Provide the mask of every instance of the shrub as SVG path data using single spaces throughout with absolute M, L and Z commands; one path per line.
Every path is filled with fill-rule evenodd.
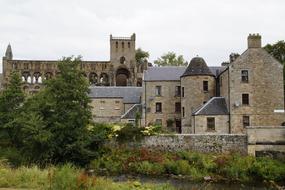
M 122 130 L 117 131 L 117 139 L 119 143 L 122 143 L 132 141 L 140 141 L 143 137 L 142 129 L 144 128 L 135 127 L 131 124 L 127 124 L 126 126 L 121 129 Z
M 52 181 L 51 185 L 52 189 L 57 190 L 76 190 L 77 188 L 77 170 L 74 166 L 70 164 L 67 164 L 55 169 L 52 178 L 51 182 Z
M 274 160 L 264 157 L 262 158 L 257 158 L 257 159 L 253 164 L 251 168 L 251 172 L 255 175 L 255 177 L 268 180 L 280 181 L 285 180 L 285 163 L 279 162 L 281 161 Z
M 21 154 L 20 151 L 15 148 L 10 147 L 8 148 L 1 148 L 0 146 L 0 159 L 7 159 L 7 160 L 11 166 L 15 167 L 19 166 L 27 161 Z
M 47 178 L 48 174 L 47 170 L 40 170 L 38 167 L 34 166 L 29 168 L 25 167 L 21 167 L 16 169 L 11 169 L 4 161 L 0 161 L 0 187 L 4 187 L 25 188 L 37 188 L 41 187 L 42 188 L 48 184 Z
M 152 163 L 148 161 L 145 161 L 141 162 L 135 166 L 135 168 L 137 172 L 138 173 L 146 175 L 160 175 L 164 173 L 165 171 L 164 167 L 163 166 L 163 165 L 156 163 Z
M 226 176 L 232 180 L 235 180 L 248 181 L 251 179 L 250 170 L 251 167 L 254 162 L 255 158 L 249 156 L 245 157 L 241 157 L 240 155 L 233 155 L 229 161 L 227 163 L 221 170 L 223 171 L 225 176 Z

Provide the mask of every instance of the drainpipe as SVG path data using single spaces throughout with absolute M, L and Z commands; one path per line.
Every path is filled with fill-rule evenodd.
M 145 107 L 144 105 L 145 109 L 144 107 L 145 113 L 145 125 L 144 126 L 146 127 L 147 113 L 147 106 L 146 93 L 146 81 L 144 82 L 145 90 Z
M 230 66 L 228 66 L 228 92 L 229 106 L 229 134 L 231 134 L 231 102 L 230 99 L 231 101 L 230 96 Z
M 193 125 L 194 129 L 194 135 L 196 133 L 195 130 L 195 126 L 196 128 L 195 123 L 195 116 L 192 117 L 194 117 L 193 122 L 194 127 Z

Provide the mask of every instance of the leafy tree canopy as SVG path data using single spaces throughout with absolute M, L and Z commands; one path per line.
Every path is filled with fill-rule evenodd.
M 8 143 L 17 144 L 16 141 L 16 131 L 17 129 L 13 127 L 12 123 L 13 123 L 15 118 L 20 111 L 25 98 L 23 91 L 22 93 L 21 84 L 21 80 L 20 76 L 17 72 L 13 72 L 10 77 L 10 79 L 8 84 L 6 88 L 1 92 L 0 97 L 0 133 L 2 137 L 6 139 Z
M 267 44 L 264 48 L 264 49 L 279 61 L 283 64 L 285 63 L 285 41 L 283 40 L 281 41 L 276 42 L 278 43 L 272 44 Z
M 155 64 L 159 66 L 186 66 L 187 64 L 187 63 L 184 59 L 182 55 L 177 56 L 176 53 L 172 52 L 169 52 L 165 54 L 161 56 L 161 57 L 154 61 L 154 65 Z
M 146 51 L 144 51 L 140 48 L 139 47 L 136 51 L 136 54 L 135 55 L 137 63 L 142 63 L 146 60 L 147 60 L 148 57 L 149 59 L 149 53 Z
M 90 99 L 88 96 L 89 86 L 87 81 L 79 69 L 81 62 L 80 57 L 75 58 L 71 57 L 67 57 L 58 62 L 59 75 L 56 77 L 45 82 L 45 88 L 40 92 L 27 100 L 23 108 L 24 111 L 19 115 L 15 124 L 21 126 L 23 136 L 22 139 L 22 150 L 25 155 L 34 162 L 37 162 L 41 164 L 52 163 L 61 163 L 70 162 L 82 165 L 88 163 L 91 158 L 94 158 L 94 152 L 91 145 L 92 141 L 91 133 L 88 130 L 88 125 L 92 122 L 91 108 L 89 105 Z

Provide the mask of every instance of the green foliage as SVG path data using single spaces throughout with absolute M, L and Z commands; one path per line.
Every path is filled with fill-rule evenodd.
M 264 49 L 279 61 L 280 61 L 280 63 L 284 64 L 285 62 L 285 42 L 283 39 L 282 41 L 278 41 L 277 43 L 270 45 L 272 44 L 267 44 L 264 48 Z
M 169 52 L 165 54 L 161 56 L 161 57 L 154 61 L 154 65 L 155 64 L 159 66 L 186 66 L 187 64 L 187 63 L 184 59 L 182 55 L 177 56 L 176 53 L 172 52 Z
M 147 60 L 148 57 L 149 59 L 149 53 L 145 51 L 144 51 L 140 48 L 139 47 L 136 51 L 135 57 L 137 62 L 138 63 L 142 63 Z
M 51 184 L 51 189 L 58 190 L 68 189 L 69 190 L 76 190 L 78 189 L 77 184 L 77 180 L 78 172 L 76 168 L 70 164 L 65 164 L 67 165 L 64 165 L 55 169 L 52 174 L 51 179 L 52 183 Z
M 119 150 L 111 150 L 106 152 L 102 157 L 92 161 L 90 167 L 95 169 L 96 172 L 104 171 L 105 174 L 119 174 L 124 173 L 150 175 L 150 176 L 175 175 L 182 175 L 190 177 L 191 180 L 196 180 L 201 181 L 206 176 L 210 176 L 214 180 L 225 179 L 231 181 L 249 182 L 253 180 L 271 180 L 279 182 L 285 179 L 285 163 L 267 158 L 256 158 L 249 156 L 243 156 L 235 154 L 231 155 L 223 154 L 215 155 L 217 154 L 205 154 L 194 152 L 183 151 L 175 153 L 173 152 L 160 152 L 146 149 L 134 150 L 121 149 Z
M 84 172 L 69 164 L 64 165 L 59 167 L 49 167 L 43 170 L 36 167 L 22 167 L 15 169 L 10 168 L 8 165 L 0 161 L 0 188 L 33 189 L 68 190 L 130 190 L 174 190 L 174 187 L 167 184 L 157 184 L 141 183 L 137 181 L 119 182 L 114 182 L 110 179 L 103 178 L 91 176 L 89 176 Z
M 121 129 L 122 130 L 117 131 L 117 138 L 118 142 L 123 143 L 123 142 L 134 141 L 140 141 L 143 137 L 144 136 L 142 132 L 143 128 L 133 126 L 132 124 L 128 124 Z
M 251 180 L 251 168 L 255 161 L 256 160 L 252 157 L 243 157 L 236 155 L 232 157 L 224 168 L 222 169 L 226 176 L 227 176 L 232 180 L 236 180 L 247 181 Z
M 21 152 L 17 149 L 14 147 L 9 147 L 3 148 L 5 147 L 0 147 L 0 162 L 4 160 L 5 160 L 10 163 L 8 164 L 14 167 L 18 167 L 22 165 L 22 164 L 26 162 L 25 157 L 23 157 Z
M 17 147 L 30 162 L 44 165 L 50 163 L 62 163 L 71 162 L 75 164 L 84 165 L 88 163 L 95 155 L 94 150 L 99 147 L 94 145 L 93 137 L 98 143 L 98 136 L 87 129 L 91 123 L 92 119 L 91 113 L 90 100 L 88 96 L 89 88 L 88 82 L 83 76 L 79 68 L 81 62 L 80 57 L 77 58 L 67 57 L 58 62 L 58 67 L 60 74 L 56 77 L 45 82 L 45 87 L 42 91 L 28 99 L 24 103 L 24 97 L 20 87 L 20 80 L 18 75 L 13 74 L 10 84 L 0 97 L 0 113 L 0 117 L 4 118 L 0 129 L 6 129 L 13 145 Z
M 136 173 L 142 174 L 145 175 L 160 175 L 164 173 L 165 171 L 165 167 L 164 169 L 163 165 L 156 163 L 152 163 L 148 161 L 143 161 L 141 162 L 136 165 L 135 164 L 135 169 Z
M 271 158 L 258 158 L 253 164 L 250 169 L 253 174 L 259 178 L 262 179 L 270 180 L 279 181 L 285 180 L 285 165 L 284 161 L 283 163 L 279 161 L 270 159 Z
M 140 127 L 141 123 L 140 125 L 141 119 L 141 113 L 140 112 L 136 112 L 135 117 L 135 125 L 136 127 Z
M 24 93 L 22 92 L 21 85 L 21 80 L 20 76 L 17 72 L 13 72 L 10 77 L 10 80 L 7 86 L 4 91 L 1 92 L 0 97 L 0 128 L 1 140 L 6 141 L 16 147 L 20 146 L 20 128 L 16 125 L 14 125 L 15 121 L 15 119 L 21 110 L 21 107 L 24 101 Z

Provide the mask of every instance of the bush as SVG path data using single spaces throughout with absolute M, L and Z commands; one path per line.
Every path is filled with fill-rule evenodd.
M 51 181 L 52 181 L 51 185 L 52 189 L 57 190 L 61 190 L 65 189 L 72 190 L 76 190 L 77 188 L 76 179 L 77 181 L 77 169 L 73 166 L 70 164 L 66 164 L 54 170 Z
M 235 180 L 248 181 L 251 179 L 251 175 L 250 170 L 256 158 L 248 156 L 246 157 L 242 157 L 238 155 L 233 155 L 226 165 L 222 168 L 222 172 L 223 170 L 225 176 L 226 176 L 232 180 Z
M 264 157 L 265 158 L 257 158 L 257 159 L 253 164 L 250 169 L 253 175 L 254 174 L 257 178 L 269 180 L 280 181 L 285 180 L 285 163 L 283 163 L 279 161 Z
M 29 168 L 25 167 L 21 167 L 16 169 L 12 169 L 8 166 L 9 165 L 2 160 L 0 160 L 0 187 L 4 187 L 25 188 L 32 188 L 32 189 L 41 187 L 41 189 L 48 184 L 47 175 L 48 177 L 48 171 L 46 170 L 40 170 L 38 167 L 34 166 Z
M 143 137 L 142 129 L 144 128 L 135 127 L 131 124 L 127 124 L 127 125 L 117 132 L 117 139 L 119 143 L 121 143 L 133 141 L 140 141 Z
M 11 166 L 16 167 L 17 167 L 27 162 L 27 161 L 22 155 L 20 151 L 15 148 L 10 147 L 8 148 L 1 148 L 0 146 L 0 159 L 6 159 L 9 163 Z
M 156 163 L 152 163 L 148 161 L 144 161 L 142 162 L 141 162 L 136 165 L 135 164 L 135 168 L 137 172 L 137 173 L 147 175 L 160 175 L 164 173 L 165 171 L 165 170 L 163 166 L 163 165 Z

